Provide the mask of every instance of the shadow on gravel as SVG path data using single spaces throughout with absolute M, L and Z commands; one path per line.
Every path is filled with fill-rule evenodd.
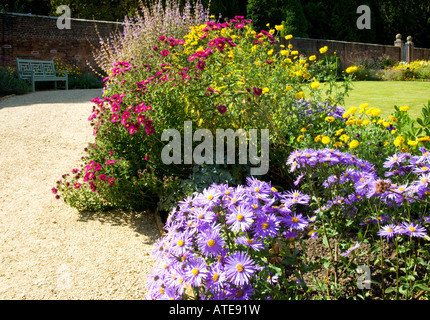
M 80 218 L 77 220 L 84 222 L 97 220 L 103 224 L 108 223 L 115 226 L 128 226 L 138 233 L 147 236 L 150 240 L 147 242 L 155 242 L 160 237 L 160 233 L 154 213 L 151 211 L 127 211 L 119 209 L 113 209 L 113 210 L 102 212 L 95 212 L 85 211 L 79 212 Z
M 102 97 L 102 89 L 75 89 L 73 90 L 46 90 L 27 93 L 28 94 L 10 96 L 0 100 L 0 109 L 4 108 L 13 107 L 19 107 L 38 104 L 81 103 L 85 102 L 89 102 L 96 97 Z

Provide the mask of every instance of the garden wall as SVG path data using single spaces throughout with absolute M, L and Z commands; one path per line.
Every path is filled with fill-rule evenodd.
M 11 13 L 0 13 L 0 56 L 1 58 L 0 65 L 16 65 L 16 58 L 22 58 L 38 60 L 50 60 L 58 58 L 70 65 L 76 64 L 81 70 L 89 70 L 87 63 L 88 60 L 94 68 L 95 66 L 92 53 L 93 47 L 99 45 L 99 38 L 95 28 L 103 38 L 107 38 L 111 33 L 122 28 L 122 24 L 114 22 L 84 20 L 82 19 L 71 19 L 71 29 L 59 29 L 57 26 L 57 17 L 52 17 Z
M 327 54 L 332 54 L 335 52 L 340 58 L 344 68 L 348 67 L 364 58 L 376 58 L 383 55 L 387 55 L 396 60 L 399 61 L 403 60 L 402 46 L 406 45 L 405 43 L 401 42 L 396 46 L 351 42 L 332 40 L 326 40 L 302 38 L 293 38 L 290 40 L 286 40 L 281 37 L 281 41 L 284 45 L 293 44 L 293 50 L 297 50 L 301 53 L 308 55 L 316 54 L 317 56 L 321 56 L 319 49 L 327 45 L 328 49 Z M 410 61 L 425 59 L 426 60 L 430 60 L 430 49 L 420 48 L 414 48 L 412 44 Z

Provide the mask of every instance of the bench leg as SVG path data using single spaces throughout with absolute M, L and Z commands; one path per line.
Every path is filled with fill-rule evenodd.
M 65 80 L 65 89 L 68 90 L 68 80 Z
M 32 84 L 32 91 L 35 92 L 35 82 L 33 79 Z
M 57 81 L 54 81 L 54 89 L 57 90 Z

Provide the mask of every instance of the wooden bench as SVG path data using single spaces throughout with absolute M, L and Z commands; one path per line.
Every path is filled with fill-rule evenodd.
M 60 71 L 56 71 L 54 65 L 54 61 L 44 61 L 21 59 L 17 58 L 17 64 L 18 74 L 21 79 L 27 80 L 31 81 L 33 93 L 35 90 L 35 82 L 40 81 L 54 81 L 55 90 L 57 88 L 57 81 L 65 81 L 65 89 L 68 90 L 68 75 L 67 70 Z

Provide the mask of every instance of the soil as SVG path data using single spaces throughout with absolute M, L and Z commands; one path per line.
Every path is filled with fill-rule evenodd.
M 144 284 L 145 276 L 152 268 L 155 262 L 151 255 L 152 245 L 160 235 L 153 214 L 148 212 L 127 212 L 113 211 L 105 213 L 80 213 L 55 198 L 51 189 L 62 175 L 79 166 L 84 147 L 93 140 L 92 130 L 87 119 L 92 109 L 91 99 L 102 94 L 99 89 L 86 90 L 73 90 L 41 91 L 7 98 L 0 101 L 0 275 L 0 299 L 56 300 L 60 299 L 81 300 L 96 299 L 100 300 L 135 299 L 144 299 L 146 292 Z

